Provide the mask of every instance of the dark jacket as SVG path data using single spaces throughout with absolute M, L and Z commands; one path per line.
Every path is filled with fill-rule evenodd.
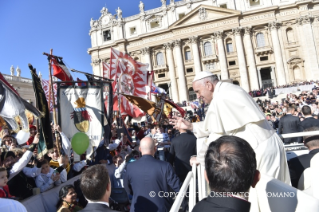
M 278 133 L 281 134 L 294 133 L 303 131 L 299 117 L 294 116 L 290 114 L 287 114 L 280 119 L 278 129 Z M 286 138 L 284 139 L 284 143 L 287 144 L 295 142 L 302 142 L 302 137 L 296 137 L 292 138 Z
M 310 118 L 305 118 L 304 121 L 301 122 L 301 126 L 303 127 L 303 130 L 307 129 L 311 127 L 319 127 L 319 120 L 312 117 L 308 117 Z
M 114 210 L 113 210 L 108 207 L 107 205 L 99 203 L 88 203 L 86 207 L 82 210 L 79 211 L 84 212 L 119 212 Z
M 251 204 L 247 201 L 234 197 L 212 197 L 214 196 L 205 198 L 196 204 L 192 211 L 193 212 L 212 212 L 210 211 L 217 212 L 249 212 Z
M 310 162 L 313 156 L 319 152 L 319 148 L 310 151 L 309 154 L 302 155 L 291 159 L 291 160 L 288 161 L 288 163 L 290 174 L 291 182 L 293 187 L 297 188 L 299 180 L 302 174 L 305 169 L 310 167 Z
M 172 191 L 178 192 L 181 185 L 179 179 L 175 173 L 171 165 L 167 162 L 161 161 L 156 159 L 150 155 L 143 155 L 140 159 L 127 165 L 126 172 L 124 179 L 124 186 L 128 193 L 133 195 L 131 207 L 130 212 L 164 212 L 169 211 L 173 203 L 172 198 L 163 196 L 168 194 L 163 192 L 168 192 Z
M 175 171 L 181 182 L 183 182 L 185 179 L 188 173 L 192 168 L 189 161 L 191 156 L 196 155 L 196 137 L 191 133 L 181 133 L 180 136 L 174 138 L 172 141 L 170 149 L 170 153 L 168 159 L 168 160 L 172 165 L 174 164 Z

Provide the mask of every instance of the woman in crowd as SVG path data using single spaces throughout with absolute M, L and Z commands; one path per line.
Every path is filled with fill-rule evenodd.
M 76 200 L 77 200 L 77 194 L 75 191 L 74 187 L 71 185 L 67 185 L 63 187 L 62 187 L 60 191 L 59 192 L 59 199 L 57 205 L 57 212 L 76 212 L 83 209 L 83 208 L 79 206 Z

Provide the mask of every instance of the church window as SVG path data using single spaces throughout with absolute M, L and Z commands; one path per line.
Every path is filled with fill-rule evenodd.
M 221 4 L 220 7 L 223 8 L 227 9 L 227 4 Z
M 256 6 L 260 5 L 260 1 L 262 0 L 250 0 L 250 6 Z
M 186 71 L 188 73 L 192 73 L 193 71 L 193 69 L 191 68 L 187 68 Z
M 157 65 L 164 65 L 165 64 L 164 61 L 164 57 L 162 52 L 160 52 L 156 54 Z
M 106 41 L 112 40 L 111 39 L 111 34 L 110 30 L 105 30 L 107 31 L 103 31 L 103 40 Z
M 215 69 L 215 64 L 212 62 L 205 64 L 205 67 L 206 71 L 213 70 Z
M 286 31 L 286 32 L 288 43 L 295 42 L 294 33 L 292 29 L 290 28 L 289 27 Z
M 188 61 L 192 59 L 191 54 L 190 48 L 186 47 L 188 48 L 185 48 L 185 60 Z
M 264 47 L 265 45 L 265 41 L 264 34 L 263 33 L 259 33 L 256 35 L 257 43 L 257 47 L 259 48 L 260 47 Z
M 233 47 L 232 40 L 231 39 L 227 39 L 226 41 L 226 45 L 227 53 L 229 53 L 233 52 Z
M 194 91 L 192 87 L 190 88 L 189 89 L 189 101 L 193 101 L 197 99 L 196 93 Z
M 212 54 L 212 47 L 210 42 L 205 42 L 204 45 L 204 50 L 205 56 L 211 56 Z
M 179 15 L 178 13 L 179 19 L 179 20 L 182 19 L 185 15 L 185 13 L 180 13 Z
M 130 27 L 130 33 L 131 35 L 136 34 L 136 27 L 132 27 L 131 29 Z
M 150 22 L 150 26 L 151 28 L 155 28 L 160 27 L 159 21 L 157 19 L 156 21 Z

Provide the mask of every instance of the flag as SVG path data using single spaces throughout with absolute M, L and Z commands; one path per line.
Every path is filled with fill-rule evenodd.
M 173 102 L 169 100 L 166 100 L 165 98 L 165 102 L 169 104 L 180 112 L 182 117 L 186 116 L 185 115 L 185 110 Z
M 94 82 L 95 80 L 93 76 L 86 74 L 85 75 L 87 78 L 89 84 L 93 86 L 96 86 L 96 83 Z
M 126 99 L 148 114 L 149 115 L 153 115 L 154 111 L 155 113 L 156 103 L 146 99 L 140 97 L 134 96 L 123 94 L 122 94 Z
M 38 146 L 38 156 L 36 157 L 40 158 L 46 154 L 47 153 L 47 149 L 49 149 L 53 148 L 53 141 L 51 127 L 50 116 L 50 112 L 48 106 L 47 100 L 46 99 L 46 95 L 42 87 L 41 79 L 39 78 L 34 70 L 31 65 L 29 65 L 32 78 L 33 88 L 35 94 L 36 100 L 36 104 L 39 109 L 43 114 L 43 115 L 40 120 L 40 126 L 38 130 L 40 134 L 40 138 Z
M 86 134 L 90 139 L 90 144 L 86 152 L 88 160 L 93 152 L 93 147 L 98 147 L 101 140 L 103 131 L 102 128 L 104 125 L 104 112 L 102 88 L 100 87 L 93 86 L 77 87 L 73 88 L 72 86 L 62 86 L 58 88 L 60 100 L 59 109 L 59 122 L 62 130 L 68 138 L 72 138 L 76 133 L 81 132 Z
M 118 93 L 122 93 L 130 95 L 135 96 L 141 97 L 145 99 L 147 98 L 147 94 L 146 87 L 148 84 L 148 77 L 147 72 L 148 64 L 139 63 L 132 58 L 128 55 L 111 48 L 110 71 L 110 79 L 114 80 L 112 84 L 113 90 L 118 91 L 114 93 L 113 102 L 113 106 L 114 110 L 119 110 L 118 105 Z M 122 115 L 128 115 L 135 118 L 145 115 L 143 111 L 134 105 L 121 95 L 120 96 L 120 106 Z
M 162 94 L 166 94 L 166 91 L 162 88 L 158 87 L 153 83 L 155 82 L 152 82 L 151 91 L 151 93 Z
M 48 106 L 50 110 L 51 113 L 53 110 L 54 105 L 53 104 L 53 100 L 51 96 L 50 98 L 50 92 L 51 94 L 50 89 L 51 89 L 50 87 L 49 80 L 45 80 L 43 78 L 41 82 L 43 90 L 45 94 L 47 102 L 48 102 Z M 53 85 L 53 90 L 54 94 L 55 102 L 57 102 L 57 85 L 55 82 Z
M 11 129 L 17 133 L 20 129 L 20 127 L 17 123 L 15 119 L 18 115 L 22 123 L 22 129 L 26 132 L 30 131 L 29 130 L 29 126 L 28 119 L 26 115 L 26 110 L 30 111 L 31 113 L 37 117 L 41 117 L 41 112 L 31 104 L 26 101 L 20 97 L 19 93 L 8 83 L 1 73 L 0 74 L 0 103 L 1 101 L 0 108 L 0 115 L 5 121 L 9 126 Z
M 164 104 L 163 113 L 167 116 L 165 117 L 170 118 L 171 113 L 173 108 L 174 107 L 169 104 L 169 103 L 166 103 Z
M 53 71 L 53 75 L 62 81 L 73 81 L 72 75 L 71 74 L 68 69 L 63 62 L 64 61 L 60 58 L 54 56 L 50 56 L 51 61 L 52 63 Z M 73 84 L 71 83 L 65 83 L 68 84 Z
M 110 79 L 110 64 L 104 62 L 102 63 L 103 65 L 103 77 L 109 79 Z
M 81 86 L 85 86 L 88 84 L 86 83 L 82 80 L 81 81 L 78 77 L 77 79 L 78 83 L 77 82 L 78 86 L 83 87 Z

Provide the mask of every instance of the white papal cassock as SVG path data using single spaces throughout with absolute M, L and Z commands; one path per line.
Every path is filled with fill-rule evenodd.
M 275 178 L 290 185 L 290 177 L 283 143 L 277 134 L 268 123 L 264 115 L 255 102 L 248 93 L 238 86 L 227 82 L 218 82 L 213 93 L 213 99 L 210 104 L 204 122 L 193 123 L 193 132 L 197 138 L 208 137 L 198 154 L 197 159 L 204 166 L 204 157 L 210 142 L 214 141 L 221 136 L 226 135 L 232 135 L 237 136 L 247 141 L 256 152 L 257 168 L 261 173 Z

